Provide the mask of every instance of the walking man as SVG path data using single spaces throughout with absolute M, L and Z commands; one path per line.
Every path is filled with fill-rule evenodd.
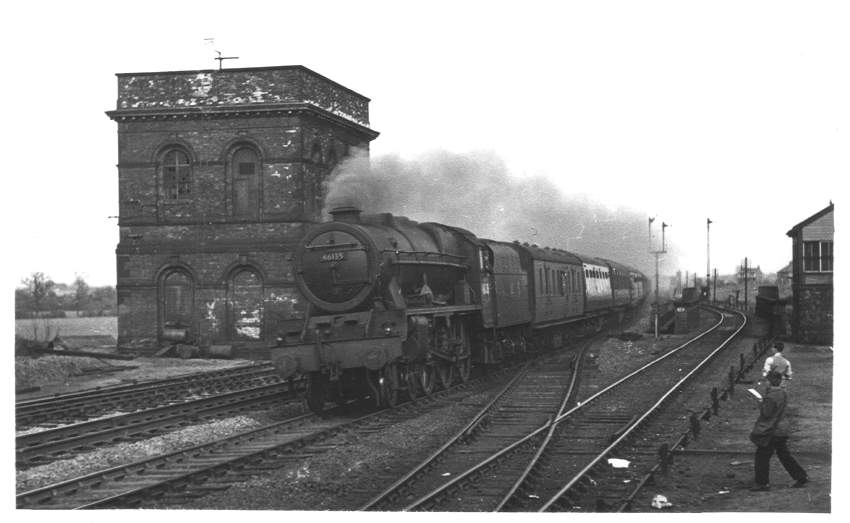
M 769 480 L 769 470 L 771 457 L 775 451 L 780 462 L 795 482 L 792 486 L 796 488 L 803 487 L 808 481 L 807 473 L 792 456 L 787 446 L 789 434 L 788 423 L 784 416 L 787 404 L 787 392 L 780 386 L 783 378 L 780 373 L 772 371 L 767 374 L 769 385 L 759 402 L 759 408 L 760 412 L 750 436 L 751 440 L 756 444 L 755 459 L 755 485 L 749 490 L 756 491 L 765 491 L 770 489 Z
M 787 381 L 792 379 L 792 368 L 789 360 L 785 358 L 782 352 L 784 349 L 784 344 L 781 342 L 777 342 L 770 348 L 771 354 L 768 358 L 766 358 L 762 374 L 762 378 L 766 378 L 769 372 L 773 371 L 779 373 L 782 377 L 782 381 L 781 385 L 784 387 Z

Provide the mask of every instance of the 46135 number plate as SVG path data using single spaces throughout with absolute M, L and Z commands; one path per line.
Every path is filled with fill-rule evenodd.
M 332 252 L 330 253 L 326 253 L 321 256 L 321 262 L 334 262 L 341 261 L 345 259 L 345 254 L 341 252 Z

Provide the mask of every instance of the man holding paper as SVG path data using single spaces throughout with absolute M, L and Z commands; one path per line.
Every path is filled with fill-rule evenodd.
M 787 392 L 780 387 L 783 377 L 779 372 L 771 371 L 767 375 L 769 385 L 759 401 L 759 416 L 750 435 L 751 441 L 756 444 L 755 459 L 755 485 L 749 490 L 756 491 L 765 491 L 770 489 L 769 482 L 769 475 L 770 459 L 775 451 L 784 468 L 795 481 L 792 487 L 803 487 L 808 481 L 807 474 L 789 452 L 787 445 L 789 431 L 787 421 L 784 416 L 787 403 Z M 750 389 L 751 393 L 758 398 L 757 391 Z

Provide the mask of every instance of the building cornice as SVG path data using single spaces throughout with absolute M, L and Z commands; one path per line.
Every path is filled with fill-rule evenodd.
M 132 109 L 117 109 L 104 113 L 111 119 L 120 123 L 148 121 L 156 121 L 239 118 L 250 117 L 287 116 L 306 114 L 349 128 L 355 131 L 367 135 L 370 141 L 375 139 L 380 133 L 365 125 L 309 103 L 284 103 L 280 104 L 246 104 L 222 106 L 195 106 L 167 107 Z

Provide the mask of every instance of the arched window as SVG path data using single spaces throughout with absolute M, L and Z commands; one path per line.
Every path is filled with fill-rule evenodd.
M 252 149 L 245 147 L 239 149 L 234 153 L 233 158 L 234 172 L 236 176 L 255 176 L 258 170 L 257 166 L 258 162 L 257 155 Z
M 322 151 L 320 143 L 316 140 L 313 144 L 310 157 L 312 162 L 318 164 L 322 163 Z
M 171 200 L 176 200 L 189 198 L 191 194 L 191 165 L 188 154 L 179 149 L 171 149 L 166 151 L 162 158 L 162 181 L 163 191 L 166 199 Z
M 329 168 L 332 169 L 335 167 L 338 162 L 335 150 L 332 147 L 328 154 L 327 163 Z
M 164 275 L 161 286 L 162 328 L 190 328 L 193 322 L 194 302 L 194 284 L 190 275 L 183 270 L 173 270 Z
M 233 182 L 233 206 L 234 216 L 244 218 L 257 218 L 259 213 L 259 181 L 260 163 L 258 153 L 251 147 L 241 147 L 234 152 L 231 157 L 230 168 Z
M 228 299 L 232 337 L 238 340 L 257 340 L 262 339 L 263 311 L 263 284 L 261 276 L 252 268 L 244 268 L 235 272 L 229 282 L 228 289 Z

